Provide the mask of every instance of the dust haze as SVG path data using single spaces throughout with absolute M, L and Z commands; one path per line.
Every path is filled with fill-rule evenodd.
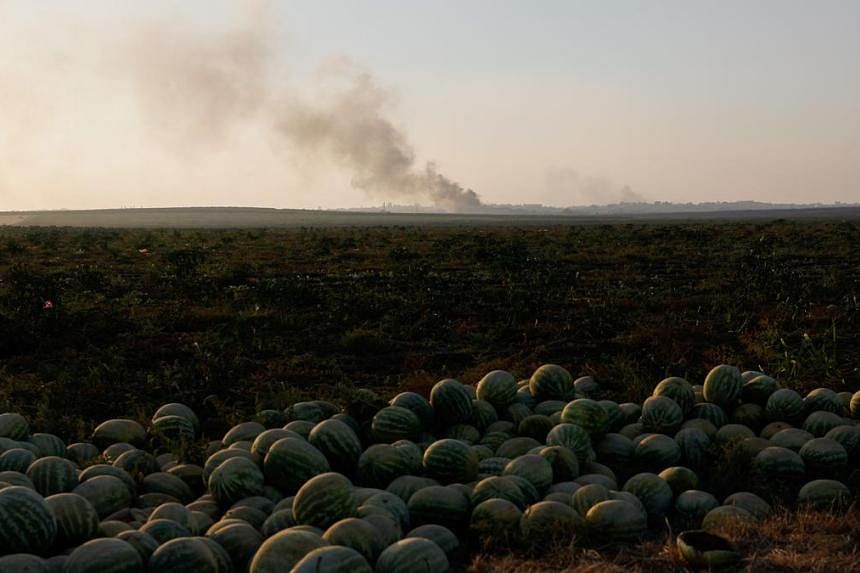
M 393 104 L 389 92 L 369 71 L 341 57 L 318 78 L 301 82 L 289 78 L 273 55 L 274 20 L 269 2 L 245 2 L 227 30 L 201 30 L 176 14 L 134 22 L 129 17 L 117 29 L 98 29 L 68 17 L 61 23 L 36 20 L 0 42 L 0 94 L 0 200 L 51 206 L 53 196 L 74 196 L 101 206 L 117 206 L 130 195 L 144 204 L 156 197 L 183 197 L 199 204 L 237 204 L 253 202 L 255 186 L 282 191 L 281 207 L 303 192 L 285 183 L 296 178 L 289 172 L 336 168 L 348 171 L 349 183 L 372 200 L 432 204 L 443 211 L 470 212 L 481 208 L 480 196 L 443 175 L 432 162 L 421 166 L 406 132 L 391 119 Z

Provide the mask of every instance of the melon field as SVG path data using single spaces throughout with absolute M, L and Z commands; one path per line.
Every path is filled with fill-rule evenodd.
M 677 571 L 860 571 L 860 220 L 847 219 L 626 222 L 587 224 L 512 220 L 509 224 L 215 229 L 0 227 L 0 572 L 213 572 Z

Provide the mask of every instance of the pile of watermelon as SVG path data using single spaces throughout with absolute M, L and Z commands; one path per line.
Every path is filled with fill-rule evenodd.
M 818 388 L 804 397 L 765 374 L 720 365 L 697 387 L 680 377 L 665 378 L 642 405 L 600 400 L 600 387 L 590 376 L 575 380 L 565 368 L 547 363 L 523 381 L 504 371 L 489 372 L 474 388 L 449 378 L 436 383 L 428 398 L 413 392 L 400 393 L 387 402 L 371 390 L 357 390 L 341 409 L 328 401 L 297 402 L 284 410 L 266 410 L 231 428 L 221 440 L 205 442 L 197 415 L 185 405 L 170 402 L 156 411 L 147 427 L 132 419 L 111 419 L 96 427 L 89 442 L 66 444 L 54 434 L 32 433 L 26 418 L 13 412 L 0 415 L 0 572 L 136 572 L 443 572 L 462 565 L 472 551 L 487 548 L 535 548 L 575 540 L 579 544 L 628 543 L 666 529 L 667 519 L 676 530 L 715 530 L 734 522 L 753 523 L 768 516 L 775 503 L 841 510 L 856 502 L 856 478 L 860 461 L 860 395 Z M 729 492 L 712 488 L 713 461 L 729 452 L 749 460 L 749 476 Z

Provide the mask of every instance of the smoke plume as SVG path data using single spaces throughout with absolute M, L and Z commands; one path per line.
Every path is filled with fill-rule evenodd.
M 67 193 L 79 187 L 109 190 L 164 186 L 162 197 L 182 188 L 184 196 L 216 198 L 186 191 L 190 187 L 235 187 L 234 192 L 221 191 L 223 197 L 233 197 L 256 185 L 278 186 L 276 172 L 287 173 L 292 164 L 306 170 L 320 154 L 350 173 L 352 186 L 375 200 L 430 203 L 446 211 L 470 211 L 482 206 L 478 196 L 441 174 L 431 162 L 421 168 L 407 134 L 391 120 L 392 97 L 368 72 L 346 62 L 326 67 L 325 80 L 287 78 L 273 45 L 276 40 L 274 2 L 258 0 L 244 3 L 227 27 L 202 29 L 177 12 L 160 19 L 126 19 L 122 26 L 98 28 L 70 17 L 63 25 L 34 17 L 31 31 L 21 31 L 12 24 L 6 38 L 0 21 L 0 192 L 15 187 L 23 198 L 28 186 L 45 188 L 44 196 L 61 189 Z M 251 165 L 264 159 L 277 166 L 264 175 Z M 32 39 L 47 37 L 46 46 Z
M 605 205 L 619 203 L 631 203 L 647 201 L 644 197 L 633 191 L 627 186 L 620 186 L 606 179 L 583 174 L 572 168 L 552 166 L 546 170 L 544 186 L 547 192 L 555 196 L 562 196 L 567 198 L 567 204 L 572 206 Z
M 416 168 L 415 153 L 404 132 L 396 127 L 386 115 L 386 109 L 390 102 L 390 96 L 374 79 L 371 74 L 343 60 L 337 67 L 340 80 L 345 80 L 346 87 L 337 91 L 327 102 L 313 104 L 294 102 L 285 106 L 278 125 L 281 133 L 301 149 L 325 150 L 353 173 L 352 184 L 374 198 L 403 200 L 425 197 L 430 199 L 436 207 L 448 211 L 467 212 L 481 208 L 480 199 L 474 191 L 466 189 L 437 171 L 434 163 L 428 163 L 423 170 Z

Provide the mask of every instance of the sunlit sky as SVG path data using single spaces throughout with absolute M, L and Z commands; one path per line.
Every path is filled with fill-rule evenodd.
M 0 210 L 192 205 L 244 205 L 282 207 L 344 207 L 379 204 L 385 197 L 354 186 L 354 166 L 321 147 L 306 148 L 278 132 L 279 109 L 298 99 L 312 103 L 331 95 L 325 71 L 340 61 L 372 75 L 386 99 L 378 109 L 414 149 L 416 171 L 432 160 L 440 172 L 492 203 L 540 203 L 564 206 L 630 199 L 684 201 L 859 202 L 860 196 L 860 3 L 855 0 L 627 0 L 387 0 L 229 1 L 0 0 Z M 192 92 L 183 85 L 185 77 L 198 78 Z

